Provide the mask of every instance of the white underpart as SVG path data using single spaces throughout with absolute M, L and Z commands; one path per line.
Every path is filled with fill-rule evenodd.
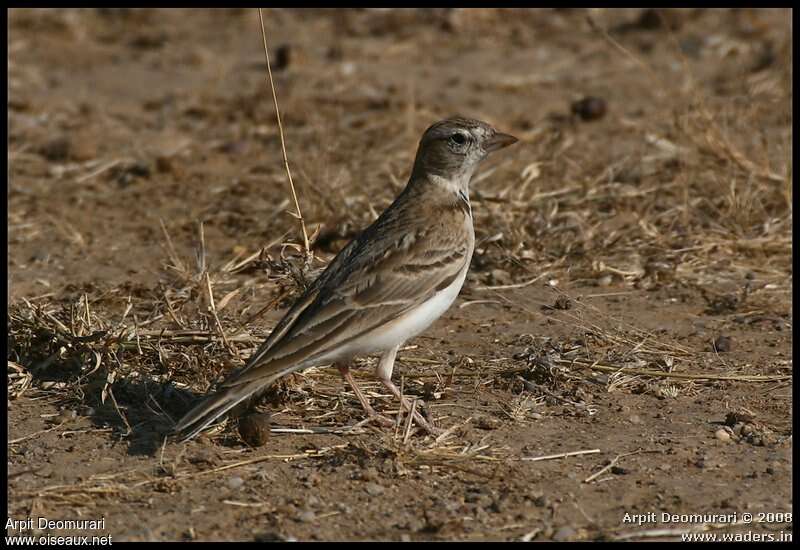
M 313 361 L 315 365 L 346 359 L 355 356 L 390 350 L 424 331 L 451 306 L 463 285 L 470 263 L 468 258 L 458 277 L 448 286 L 423 303 L 394 320 L 380 327 L 350 343 L 335 350 L 328 354 Z
M 449 308 L 455 300 L 463 285 L 468 268 L 468 262 L 457 278 L 446 288 L 438 292 L 434 296 L 407 313 L 368 335 L 369 341 L 364 343 L 373 348 L 369 352 L 380 351 L 390 349 L 419 334 L 425 330 Z

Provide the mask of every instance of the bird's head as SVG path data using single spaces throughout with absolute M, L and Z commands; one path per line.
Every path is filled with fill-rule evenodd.
M 478 165 L 492 152 L 515 143 L 518 139 L 510 135 L 498 132 L 489 124 L 476 120 L 458 117 L 452 117 L 433 124 L 425 131 L 420 141 L 411 178 L 424 177 L 442 179 L 461 187 L 467 185 Z

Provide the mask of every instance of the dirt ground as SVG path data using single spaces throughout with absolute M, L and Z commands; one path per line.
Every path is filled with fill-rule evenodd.
M 683 535 L 785 538 L 792 526 L 791 12 L 784 10 L 265 10 L 264 17 L 290 167 L 315 258 L 305 263 L 266 74 L 257 10 L 54 10 L 15 10 L 9 13 L 8 352 L 8 506 L 11 519 L 105 520 L 101 528 L 21 529 L 30 534 L 109 536 L 114 540 L 679 540 Z M 420 134 L 429 124 L 454 113 L 484 119 L 521 142 L 494 156 L 474 179 L 471 191 L 478 244 L 467 281 L 456 303 L 435 325 L 400 351 L 394 379 L 428 404 L 428 414 L 447 432 L 437 439 L 411 425 L 371 375 L 376 358 L 365 358 L 357 374 L 378 410 L 399 418 L 396 430 L 364 424 L 358 401 L 333 368 L 312 369 L 281 382 L 259 408 L 272 414 L 272 431 L 266 445 L 254 449 L 242 442 L 234 423 L 183 445 L 165 437 L 176 419 L 218 379 L 249 356 L 311 276 L 398 194 L 406 181 Z M 661 514 L 706 514 L 665 520 Z

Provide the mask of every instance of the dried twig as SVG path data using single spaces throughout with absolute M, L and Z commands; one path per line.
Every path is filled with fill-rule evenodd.
M 533 462 L 557 459 L 575 456 L 579 456 L 583 455 L 594 454 L 602 452 L 600 449 L 592 449 L 590 450 L 586 450 L 576 451 L 536 457 L 523 457 L 518 460 L 522 461 Z
M 261 27 L 268 77 L 274 103 L 276 114 L 276 118 L 278 126 L 284 163 L 285 168 L 290 186 L 292 197 L 294 201 L 296 211 L 293 215 L 299 220 L 303 236 L 304 250 L 307 258 L 310 258 L 310 247 L 309 240 L 303 217 L 300 208 L 292 178 L 287 155 L 284 136 L 274 84 L 271 69 L 265 29 L 263 20 L 262 9 L 258 7 L 259 18 Z

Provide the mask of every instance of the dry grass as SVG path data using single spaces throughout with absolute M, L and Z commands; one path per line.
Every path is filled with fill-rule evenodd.
M 552 318 L 592 337 L 592 347 L 567 349 L 559 345 L 545 355 L 550 369 L 569 366 L 567 377 L 584 376 L 580 369 L 609 373 L 608 392 L 639 386 L 643 379 L 671 379 L 673 384 L 652 390 L 674 397 L 684 381 L 733 380 L 753 382 L 783 380 L 790 374 L 741 374 L 733 364 L 723 372 L 687 373 L 681 369 L 695 353 L 676 341 L 663 339 L 612 317 L 558 288 L 559 281 L 638 289 L 701 293 L 711 310 L 745 318 L 771 318 L 786 323 L 791 286 L 792 234 L 790 132 L 771 132 L 758 122 L 766 115 L 758 99 L 766 93 L 788 117 L 790 86 L 768 85 L 754 74 L 748 89 L 753 101 L 736 103 L 735 112 L 709 98 L 671 36 L 676 59 L 684 65 L 688 86 L 668 83 L 644 59 L 594 24 L 618 56 L 628 57 L 644 69 L 642 77 L 670 90 L 671 104 L 656 107 L 670 116 L 619 121 L 626 140 L 627 151 L 617 156 L 591 143 L 576 121 L 551 116 L 523 135 L 523 144 L 475 177 L 474 198 L 479 243 L 472 273 L 485 284 L 473 287 L 501 303 L 512 303 L 503 293 L 549 280 L 554 292 L 578 307 Z M 304 265 L 302 252 L 309 248 L 304 219 L 324 221 L 335 208 L 327 193 L 301 194 L 307 217 L 300 216 L 300 203 L 289 174 L 292 200 L 305 237 L 303 251 L 284 240 L 288 230 L 285 216 L 268 216 L 266 232 L 276 237 L 259 251 L 240 245 L 234 258 L 211 266 L 202 223 L 197 224 L 195 263 L 183 260 L 162 221 L 166 257 L 161 284 L 146 297 L 128 298 L 120 318 L 90 306 L 95 298 L 86 294 L 74 303 L 23 300 L 9 307 L 9 396 L 17 397 L 48 380 L 41 375 L 55 370 L 74 398 L 84 398 L 87 389 L 102 401 L 114 397 L 112 388 L 127 380 L 146 380 L 152 385 L 202 390 L 243 359 L 264 334 L 250 332 L 262 315 L 287 304 L 325 264 Z M 357 228 L 366 225 L 402 184 L 403 167 L 410 162 L 410 147 L 398 147 L 399 138 L 380 145 L 386 162 L 377 169 L 395 183 L 378 193 L 326 176 L 331 157 L 298 162 L 307 181 L 323 179 L 350 208 L 320 238 L 321 251 L 335 251 Z M 85 185 L 115 167 L 120 159 L 93 159 L 80 165 L 65 165 L 60 177 L 74 172 L 75 181 Z M 329 411 L 334 394 L 318 395 L 313 390 L 322 374 L 313 371 L 302 377 L 305 411 Z M 430 117 L 418 110 L 410 87 L 404 108 L 410 135 L 415 135 Z M 507 368 L 481 370 L 480 377 L 525 372 L 541 363 L 541 353 L 531 350 L 521 371 Z M 85 249 L 85 238 L 69 221 L 52 219 L 51 223 L 74 245 Z M 359 132 L 359 142 L 385 131 L 391 121 L 376 119 Z M 288 162 L 271 69 L 269 75 L 286 169 Z M 304 128 L 320 144 L 341 128 Z M 494 271 L 506 271 L 512 283 L 492 284 Z M 533 315 L 541 304 L 514 304 Z M 298 111 L 299 96 L 288 99 L 288 112 Z M 15 162 L 29 161 L 23 147 L 13 157 Z M 519 403 L 509 410 L 510 417 L 523 417 Z M 24 220 L 16 220 L 14 228 L 24 229 Z M 11 76 L 25 78 L 14 69 Z

